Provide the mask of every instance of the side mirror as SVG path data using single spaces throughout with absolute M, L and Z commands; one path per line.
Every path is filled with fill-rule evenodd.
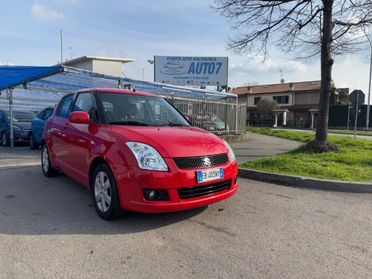
M 80 124 L 89 124 L 90 122 L 90 118 L 88 113 L 84 111 L 74 111 L 69 114 L 69 120 L 71 123 Z

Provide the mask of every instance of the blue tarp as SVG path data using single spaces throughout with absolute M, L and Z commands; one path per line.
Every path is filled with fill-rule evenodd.
M 60 73 L 64 69 L 60 66 L 52 66 L 48 67 L 38 66 L 0 66 L 0 90 L 3 90 L 9 88 L 43 78 L 55 74 Z
M 159 83 L 137 80 L 124 77 L 107 75 L 75 68 L 63 66 L 40 67 L 38 66 L 0 66 L 0 91 L 10 88 L 14 88 L 13 92 L 14 106 L 19 109 L 36 111 L 46 106 L 51 106 L 58 102 L 63 95 L 80 89 L 89 88 L 123 88 L 133 87 L 139 91 L 143 91 L 165 96 L 169 95 L 174 96 L 190 98 L 201 98 L 217 100 L 232 98 L 236 101 L 237 95 L 219 92 L 213 90 L 185 87 Z M 0 107 L 4 107 L 8 106 L 8 101 L 5 94 L 0 95 Z

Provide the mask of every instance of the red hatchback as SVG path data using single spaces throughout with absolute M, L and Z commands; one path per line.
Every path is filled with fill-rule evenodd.
M 88 89 L 64 96 L 53 114 L 46 123 L 42 143 L 41 163 L 44 175 L 49 177 L 57 174 L 61 171 L 90 189 L 97 213 L 104 219 L 110 219 L 119 215 L 125 210 L 152 213 L 184 210 L 202 206 L 225 199 L 236 193 L 238 188 L 237 179 L 238 168 L 235 156 L 229 145 L 222 139 L 204 130 L 191 126 L 187 119 L 165 100 L 153 94 L 116 89 Z

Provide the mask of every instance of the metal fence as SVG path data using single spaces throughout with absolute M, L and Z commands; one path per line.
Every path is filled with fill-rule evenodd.
M 189 119 L 192 125 L 209 131 L 219 135 L 236 134 L 244 133 L 246 128 L 246 105 L 237 104 L 234 99 L 213 100 L 205 98 L 188 98 L 173 96 L 161 96 L 166 99 L 172 104 L 184 115 Z
M 193 125 L 212 132 L 219 135 L 234 134 L 244 133 L 246 128 L 246 105 L 237 104 L 235 98 L 217 99 L 190 97 L 189 98 L 172 95 L 164 95 L 160 96 L 166 99 L 171 103 L 183 114 L 187 117 Z M 36 112 L 48 106 L 54 106 L 64 94 L 51 92 L 38 96 L 37 92 L 33 92 L 32 98 L 26 95 L 23 89 L 16 89 L 14 96 L 14 108 L 17 110 L 32 111 Z M 0 109 L 8 109 L 9 105 L 6 92 L 0 95 Z

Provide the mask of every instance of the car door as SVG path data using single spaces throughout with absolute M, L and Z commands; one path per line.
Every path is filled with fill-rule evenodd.
M 92 94 L 89 92 L 82 92 L 76 96 L 72 111 L 84 111 L 89 113 L 91 122 L 89 125 L 85 124 L 69 123 L 66 132 L 69 152 L 65 158 L 66 166 L 73 177 L 85 185 L 88 185 L 89 178 L 88 180 L 91 152 L 91 150 L 94 146 L 97 122 L 96 106 L 95 105 Z
M 37 124 L 38 128 L 38 134 L 36 139 L 38 143 L 40 143 L 42 138 L 45 126 L 46 121 L 50 118 L 54 111 L 55 110 L 51 108 L 47 108 L 46 110 L 45 108 L 44 114 L 42 116 L 41 121 Z
M 45 109 L 38 113 L 37 117 L 33 119 L 31 126 L 31 131 L 34 137 L 34 139 L 36 143 L 40 143 L 41 141 L 42 135 L 43 133 L 44 117 L 46 109 Z
M 57 110 L 56 114 L 51 121 L 51 128 L 49 131 L 51 138 L 51 148 L 52 156 L 55 156 L 55 160 L 58 166 L 65 171 L 66 161 L 69 156 L 70 151 L 68 147 L 67 135 L 66 131 L 69 125 L 68 116 L 71 111 L 72 107 L 73 100 L 73 96 L 74 95 L 70 94 L 65 96 L 62 100 Z

